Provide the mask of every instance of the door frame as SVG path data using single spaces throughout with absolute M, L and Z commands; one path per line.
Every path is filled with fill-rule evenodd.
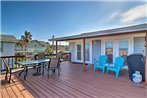
M 131 45 L 131 39 L 120 39 L 115 41 L 116 47 L 115 45 L 116 49 L 116 54 L 115 54 L 117 58 L 119 55 L 119 42 L 122 41 L 128 41 L 128 55 L 132 54 L 131 53 L 132 48 Z
M 76 47 L 75 45 L 76 49 L 75 47 L 76 51 L 75 49 L 76 56 L 75 54 L 76 62 L 81 62 L 82 64 L 83 60 L 83 56 L 82 58 L 83 51 L 83 47 L 82 49 L 83 45 L 80 43 L 76 43 Z M 78 60 L 77 57 L 77 45 L 81 45 L 81 60 Z
M 103 41 L 104 47 L 104 55 L 106 55 L 106 45 L 105 47 L 106 42 L 113 42 L 113 62 L 115 62 L 115 58 L 119 56 L 119 41 L 128 41 L 128 55 L 130 55 L 132 50 L 131 39 L 127 38 L 129 39 L 121 39 L 109 40 L 105 40 Z
M 113 57 L 113 63 L 115 60 L 115 55 L 116 51 L 115 47 L 116 49 L 115 44 L 115 40 L 104 40 L 104 55 L 106 55 L 106 42 L 112 42 L 113 44 L 113 55 L 112 53 Z

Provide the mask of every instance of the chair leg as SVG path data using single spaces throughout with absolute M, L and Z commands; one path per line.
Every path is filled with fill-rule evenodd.
M 10 83 L 11 79 L 11 77 L 12 73 L 10 69 L 10 75 L 8 83 Z
M 53 71 L 55 75 L 56 69 L 53 70 Z
M 37 73 L 40 73 L 41 71 L 41 66 L 39 66 L 37 70 Z
M 59 65 L 58 70 L 58 77 L 60 75 L 61 67 Z
M 61 68 L 60 66 L 60 70 L 61 72 Z M 59 67 L 61 64 L 60 62 Z
M 27 74 L 28 76 L 28 67 L 26 65 L 25 69 L 24 78 L 25 81 L 26 79 Z
M 96 69 L 94 66 L 94 71 L 95 73 Z
M 117 80 L 119 73 L 120 72 L 116 72 L 116 77 L 115 77 Z
M 58 77 L 60 74 L 60 67 L 58 70 Z
M 105 70 L 105 68 L 102 68 L 102 74 L 104 74 Z
M 106 74 L 108 74 L 109 69 L 107 68 Z
M 55 75 L 55 69 L 52 69 L 52 71 Z
M 49 77 L 49 71 L 50 69 L 48 67 L 48 79 Z
M 102 74 L 104 74 L 104 69 L 102 69 Z
M 34 73 L 35 73 L 36 67 L 37 66 L 33 66 Z
M 43 63 L 42 70 L 42 77 L 44 75 L 44 71 L 45 65 Z
M 9 79 L 8 78 L 8 70 L 6 70 L 6 73 L 5 80 Z

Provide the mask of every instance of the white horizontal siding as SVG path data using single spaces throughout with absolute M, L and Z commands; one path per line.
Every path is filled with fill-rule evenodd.
M 134 40 L 134 53 L 139 54 L 143 54 L 145 57 L 145 37 L 135 37 Z
M 2 46 L 3 50 L 2 48 L 3 51 L 1 52 L 1 56 L 14 56 L 15 54 L 15 43 L 5 42 L 3 42 L 3 48 Z
M 113 36 L 99 37 L 86 39 L 86 43 L 90 43 L 90 62 L 88 63 L 92 63 L 92 56 L 93 58 L 92 51 L 93 53 L 92 48 L 92 40 L 101 40 L 101 55 L 105 55 L 105 42 L 108 41 L 113 41 L 114 43 L 114 55 L 115 53 L 114 57 L 118 56 L 118 49 L 117 49 L 118 47 L 117 42 L 120 40 L 128 40 L 129 42 L 129 54 L 136 53 L 138 50 L 139 52 L 141 48 L 141 51 L 143 47 L 142 47 L 144 43 L 143 39 L 141 39 L 143 40 L 138 42 L 137 40 L 138 45 L 138 44 L 141 45 L 141 46 L 136 46 L 134 47 L 139 47 L 138 49 L 133 47 L 135 46 L 133 45 L 136 45 L 134 41 L 134 38 L 137 37 L 145 37 L 145 33 L 141 33 L 139 34 L 133 34 L 121 35 Z M 83 62 L 83 53 L 82 54 L 82 59 L 81 61 L 77 61 L 76 59 L 77 53 L 76 48 L 76 44 L 81 44 L 82 49 L 82 53 L 83 51 L 83 44 L 82 46 L 83 42 L 81 38 L 81 40 L 72 40 L 68 42 L 74 42 L 75 44 L 75 46 L 73 47 L 69 47 L 74 49 L 74 52 L 71 53 L 75 56 L 72 56 L 72 61 L 77 62 Z M 139 44 L 140 43 L 142 44 Z

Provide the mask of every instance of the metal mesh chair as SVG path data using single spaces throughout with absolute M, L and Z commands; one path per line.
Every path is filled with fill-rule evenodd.
M 41 72 L 41 66 L 43 66 L 44 69 L 44 65 L 42 65 L 40 62 L 38 66 L 34 66 L 34 69 L 36 69 L 36 67 L 37 67 L 37 70 L 36 71 L 37 71 L 34 75 L 36 75 L 37 72 L 37 75 L 39 74 L 39 75 L 42 74 L 40 73 Z M 40 52 L 38 53 L 38 58 L 35 59 L 45 59 L 46 57 L 45 57 L 45 53 L 44 52 Z M 43 69 L 43 70 L 45 70 Z
M 40 52 L 39 54 L 38 52 L 38 59 L 45 59 L 45 53 L 44 52 Z
M 5 60 L 7 59 L 2 59 L 4 63 L 4 64 L 6 67 L 6 73 L 5 80 L 9 80 L 8 81 L 9 84 L 11 79 L 12 74 L 12 70 L 9 65 L 7 61 Z M 9 72 L 10 74 L 8 78 L 8 76 Z
M 59 62 L 60 64 L 60 58 L 51 58 L 49 63 L 48 66 L 48 79 L 49 77 L 49 72 L 51 69 L 53 73 L 54 72 L 55 74 L 55 70 L 58 69 L 58 77 L 60 74 L 60 70 L 61 70 L 60 66 Z

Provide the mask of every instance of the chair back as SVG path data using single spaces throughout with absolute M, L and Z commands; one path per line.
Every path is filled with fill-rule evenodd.
M 45 59 L 45 53 L 44 52 L 40 52 L 39 54 L 38 52 L 38 59 Z
M 113 63 L 113 55 L 112 54 L 108 54 L 107 57 L 107 63 Z
M 107 56 L 103 55 L 99 57 L 99 65 L 104 66 L 106 64 L 107 60 Z
M 61 58 L 51 58 L 50 60 L 49 67 L 58 67 L 59 65 L 59 59 Z
M 62 54 L 61 53 L 57 53 L 57 58 L 61 58 Z
M 121 68 L 123 66 L 124 62 L 124 58 L 122 57 L 117 57 L 115 60 L 115 67 L 117 67 Z
M 142 76 L 142 80 L 145 81 L 145 60 L 143 56 L 144 55 L 138 54 L 131 54 L 133 55 L 129 55 L 127 58 L 128 67 L 129 71 L 129 76 L 132 81 L 132 74 L 136 72 L 134 71 L 139 71 Z
M 7 61 L 5 61 L 7 60 L 3 58 L 2 60 L 3 60 L 5 67 L 6 65 L 7 70 L 10 70 L 10 67 Z

